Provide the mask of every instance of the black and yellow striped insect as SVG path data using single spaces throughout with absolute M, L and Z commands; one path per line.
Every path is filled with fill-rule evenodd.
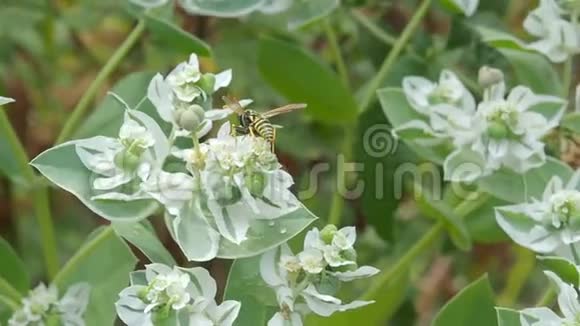
M 269 118 L 282 114 L 306 108 L 306 104 L 290 104 L 267 111 L 263 113 L 248 109 L 244 109 L 242 105 L 239 102 L 224 96 L 223 99 L 226 104 L 225 107 L 230 109 L 239 115 L 239 125 L 234 126 L 233 132 L 242 135 L 249 135 L 263 138 L 269 142 L 273 152 L 276 138 L 276 128 L 280 128 L 280 126 L 274 125 L 270 122 Z

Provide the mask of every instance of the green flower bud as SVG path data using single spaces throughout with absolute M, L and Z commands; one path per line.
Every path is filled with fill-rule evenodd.
M 245 176 L 245 183 L 249 190 L 252 195 L 258 197 L 262 196 L 263 193 L 266 186 L 266 177 L 263 173 L 257 172 Z
M 503 72 L 501 70 L 487 66 L 484 66 L 480 68 L 478 76 L 478 82 L 483 88 L 487 88 L 499 83 L 503 82 L 504 78 Z
M 355 271 L 358 267 L 358 265 L 356 264 L 346 264 L 348 265 L 344 265 L 333 268 L 334 271 L 339 272 L 346 272 Z
M 198 82 L 199 87 L 206 93 L 211 95 L 214 91 L 215 81 L 215 75 L 210 73 L 205 73 L 207 74 L 202 75 L 201 79 Z
M 137 155 L 131 151 L 123 150 L 115 155 L 114 158 L 114 162 L 116 166 L 124 170 L 130 171 L 135 170 L 138 166 L 140 162 L 140 155 Z
M 335 234 L 337 231 L 337 227 L 334 225 L 330 224 L 326 226 L 325 226 L 320 233 L 320 236 L 322 240 L 325 244 L 331 244 Z
M 487 130 L 487 134 L 492 138 L 499 139 L 505 138 L 509 135 L 509 131 L 506 125 L 503 123 L 495 121 L 491 121 L 488 126 Z
M 226 187 L 220 188 L 217 192 L 217 201 L 220 205 L 224 206 L 228 206 L 234 204 L 240 200 L 241 198 L 241 193 L 239 189 L 237 187 L 229 185 L 224 186 Z
M 204 119 L 205 112 L 201 106 L 196 104 L 194 104 L 189 106 L 180 108 L 174 111 L 174 118 L 178 126 L 188 131 L 192 132 L 198 129 L 199 126 Z

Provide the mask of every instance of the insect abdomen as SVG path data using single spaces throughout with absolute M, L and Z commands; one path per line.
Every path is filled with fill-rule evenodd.
M 253 121 L 252 126 L 258 135 L 263 138 L 271 142 L 274 140 L 274 128 L 268 120 L 264 118 L 259 117 Z

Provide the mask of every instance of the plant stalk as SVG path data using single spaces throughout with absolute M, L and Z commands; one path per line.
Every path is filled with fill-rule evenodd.
M 42 245 L 42 249 L 45 261 L 46 269 L 49 279 L 51 279 L 56 275 L 59 265 L 56 241 L 48 196 L 48 187 L 42 186 L 37 189 L 32 189 L 33 185 L 36 181 L 36 176 L 33 169 L 29 164 L 29 160 L 24 148 L 8 119 L 6 113 L 0 107 L 0 130 L 4 130 L 11 152 L 14 153 L 20 172 L 26 178 L 28 189 L 34 192 L 33 196 L 33 200 L 36 218 L 40 228 Z
M 393 67 L 399 56 L 405 48 L 427 12 L 431 4 L 432 0 L 423 0 L 423 1 L 412 17 L 400 36 L 396 41 L 380 68 L 378 72 L 369 84 L 365 92 L 362 100 L 360 106 L 362 112 L 366 111 L 374 101 L 376 98 L 376 91 L 381 85 Z
M 102 85 L 110 75 L 119 65 L 124 57 L 125 57 L 141 36 L 145 29 L 145 24 L 144 19 L 140 19 L 138 23 L 124 41 L 105 64 L 99 72 L 79 101 L 66 122 L 61 132 L 54 143 L 59 144 L 65 141 L 71 136 L 78 126 L 81 120 L 84 116 L 96 94 Z

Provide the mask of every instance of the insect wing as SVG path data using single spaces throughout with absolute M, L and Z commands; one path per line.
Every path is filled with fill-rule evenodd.
M 282 114 L 302 109 L 306 108 L 307 104 L 289 104 L 284 106 L 270 110 L 261 114 L 264 118 L 268 118 L 276 116 Z
M 224 96 L 222 97 L 223 101 L 227 104 L 223 107 L 226 107 L 232 110 L 239 115 L 241 115 L 244 113 L 244 109 L 239 102 L 229 98 L 230 97 Z

